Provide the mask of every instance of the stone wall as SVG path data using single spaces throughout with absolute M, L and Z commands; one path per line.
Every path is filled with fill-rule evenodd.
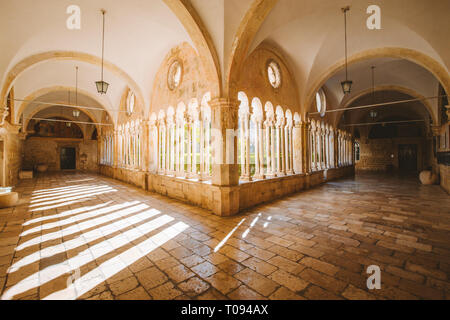
M 297 86 L 294 78 L 289 71 L 291 69 L 288 65 L 280 50 L 271 45 L 263 43 L 247 58 L 244 64 L 237 87 L 239 91 L 243 91 L 247 96 L 251 104 L 253 98 L 257 97 L 261 100 L 263 107 L 268 100 L 275 107 L 279 105 L 285 109 L 289 109 L 293 112 L 301 112 Z M 273 60 L 279 65 L 281 74 L 281 83 L 279 88 L 273 88 L 269 82 L 267 70 L 268 62 Z
M 440 180 L 440 184 L 443 189 L 448 193 L 450 194 L 450 166 L 445 166 L 447 165 L 440 164 L 439 166 Z
M 429 162 L 428 151 L 426 148 L 425 139 L 421 138 L 397 138 L 393 139 L 369 139 L 360 142 L 360 160 L 356 162 L 356 171 L 387 171 L 391 169 L 395 170 L 399 168 L 398 153 L 398 146 L 402 144 L 413 144 L 417 145 L 417 155 L 418 161 L 417 165 L 418 171 L 425 169 L 430 165 Z
M 131 169 L 116 167 L 116 168 L 109 166 L 103 165 L 99 165 L 99 173 L 106 176 L 113 178 L 126 183 L 131 184 L 140 188 L 147 190 L 146 185 L 146 173 L 143 171 Z
M 210 91 L 210 84 L 205 77 L 205 73 L 201 59 L 193 47 L 189 44 L 184 42 L 178 46 L 172 48 L 165 58 L 159 69 L 155 78 L 151 100 L 150 111 L 158 115 L 158 111 L 162 109 L 166 111 L 169 105 L 176 109 L 179 103 L 182 102 L 187 106 L 191 99 L 196 98 L 200 103 L 204 94 Z M 182 77 L 179 86 L 173 90 L 169 89 L 168 84 L 168 71 L 173 62 L 178 60 L 182 65 Z
M 2 151 L 1 149 L 2 154 L 0 158 L 1 163 L 0 186 L 13 186 L 17 184 L 19 172 L 21 168 L 22 164 L 22 159 L 23 141 L 20 139 L 18 134 L 8 133 L 4 129 L 3 132 L 0 136 Z
M 6 161 L 8 170 L 7 173 L 6 185 L 11 186 L 16 185 L 18 181 L 19 171 L 21 170 L 22 162 L 23 142 L 18 135 L 14 134 L 10 134 L 7 140 L 6 151 L 7 156 Z
M 238 186 L 228 187 L 215 186 L 206 181 L 199 181 L 169 176 L 159 175 L 121 168 L 116 168 L 101 165 L 99 170 L 101 174 L 135 185 L 148 191 L 153 192 L 197 206 L 209 210 L 218 215 L 222 215 L 222 211 L 236 213 L 259 204 L 277 199 L 287 195 L 311 188 L 325 182 L 354 174 L 354 167 L 351 166 L 314 172 L 308 175 L 300 174 L 257 181 L 249 182 L 241 182 Z M 233 208 L 223 208 L 223 203 L 231 203 Z M 231 197 L 234 201 L 227 201 Z
M 60 149 L 63 147 L 74 147 L 76 150 L 76 169 L 94 172 L 98 172 L 98 156 L 97 152 L 98 144 L 97 140 L 66 139 L 62 138 L 45 138 L 31 137 L 25 140 L 24 149 L 24 158 L 23 169 L 33 169 L 36 164 L 41 163 L 48 164 L 49 168 L 48 171 L 60 171 Z M 85 163 L 81 162 L 80 155 L 87 154 L 87 160 Z

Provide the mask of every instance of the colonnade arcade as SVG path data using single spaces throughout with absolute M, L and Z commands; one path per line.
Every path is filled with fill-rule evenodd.
M 238 96 L 239 106 L 237 112 L 238 119 L 235 134 L 237 145 L 237 159 L 240 181 L 258 180 L 312 172 L 351 165 L 354 163 L 352 137 L 350 133 L 337 129 L 320 120 L 306 119 L 302 121 L 300 114 L 280 105 L 274 107 L 270 100 L 263 104 L 257 96 L 250 100 L 244 92 L 239 92 Z M 139 170 L 147 170 L 152 173 L 199 180 L 211 180 L 214 160 L 215 134 L 212 125 L 211 94 L 206 92 L 200 102 L 195 97 L 187 102 L 181 102 L 175 107 L 171 106 L 150 114 L 148 122 L 140 119 L 127 122 L 118 126 L 117 130 L 104 132 L 100 140 L 100 157 L 102 165 Z M 147 150 L 148 156 L 145 164 L 143 150 Z
M 151 113 L 149 124 L 149 156 L 153 165 L 153 170 L 160 174 L 171 175 L 193 179 L 206 180 L 210 179 L 212 171 L 211 140 L 211 108 L 208 103 L 211 99 L 210 94 L 206 93 L 203 97 L 200 104 L 196 98 L 191 99 L 187 105 L 181 101 L 176 108 L 169 106 L 166 110 L 162 109 L 157 113 Z

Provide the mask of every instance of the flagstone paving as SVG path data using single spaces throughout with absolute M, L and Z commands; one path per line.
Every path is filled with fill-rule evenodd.
M 379 175 L 365 175 L 328 183 L 322 186 L 253 208 L 234 217 L 226 218 L 215 216 L 207 211 L 98 175 L 65 173 L 44 175 L 30 180 L 23 180 L 16 188 L 21 198 L 18 207 L 0 209 L 0 291 L 2 299 L 450 299 L 450 197 L 438 186 L 421 186 L 416 179 Z M 367 269 L 371 264 L 381 268 L 381 290 L 367 289 Z

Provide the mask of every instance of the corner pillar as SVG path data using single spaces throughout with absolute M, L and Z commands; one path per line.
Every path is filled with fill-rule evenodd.
M 212 142 L 211 140 L 213 162 L 212 167 L 213 203 L 213 209 L 214 213 L 222 216 L 230 216 L 239 213 L 239 166 L 237 160 L 238 110 L 239 101 L 222 98 L 216 98 L 209 102 L 212 112 L 211 122 L 212 128 Z

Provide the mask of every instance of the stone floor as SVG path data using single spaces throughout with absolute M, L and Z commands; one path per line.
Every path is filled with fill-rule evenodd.
M 450 197 L 437 186 L 420 186 L 415 179 L 378 176 L 359 176 L 355 179 L 341 180 L 258 207 L 233 218 L 220 218 L 200 209 L 99 176 L 82 174 L 61 174 L 44 176 L 23 182 L 16 188 L 21 194 L 20 206 L 0 210 L 0 293 L 2 299 L 284 299 L 450 299 Z M 378 265 L 381 269 L 381 290 L 367 290 L 368 265 Z

